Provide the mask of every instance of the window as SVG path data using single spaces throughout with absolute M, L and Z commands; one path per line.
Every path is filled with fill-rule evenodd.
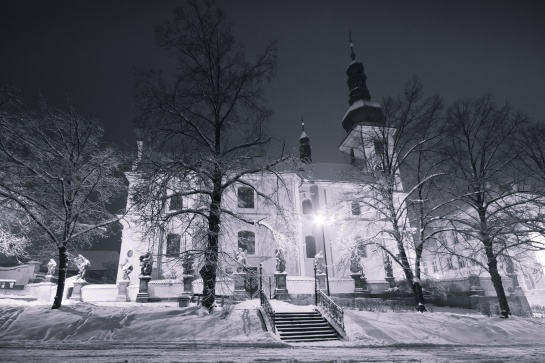
M 435 261 L 432 261 L 432 264 L 433 272 L 436 273 L 439 271 L 438 268 L 438 266 L 437 261 L 433 260 Z
M 316 254 L 316 245 L 315 238 L 312 236 L 307 236 L 305 237 L 306 249 L 306 257 L 309 258 L 314 258 Z
M 373 140 L 374 144 L 375 154 L 379 156 L 383 156 L 384 154 L 384 142 L 380 141 L 382 140 L 375 140 L 377 139 Z
M 353 201 L 351 204 L 351 211 L 352 215 L 359 215 L 361 214 L 361 210 L 360 205 L 358 201 Z
M 180 254 L 180 235 L 178 234 L 168 234 L 167 236 L 166 255 L 169 256 L 175 256 Z
M 251 209 L 254 208 L 254 192 L 252 188 L 248 187 L 239 187 L 237 191 L 238 201 L 238 207 L 241 208 L 247 208 Z
M 169 210 L 173 211 L 182 209 L 182 196 L 178 195 L 175 195 L 170 198 Z
M 254 232 L 248 231 L 242 231 L 238 232 L 238 247 L 241 248 L 246 251 L 248 255 L 255 255 L 255 236 Z
M 312 206 L 312 201 L 308 199 L 304 200 L 303 199 L 302 206 L 303 214 L 311 214 L 313 209 Z
M 364 243 L 363 241 L 358 241 L 357 244 L 357 250 L 358 256 L 363 258 L 367 258 L 367 247 Z
M 422 262 L 422 267 L 425 274 L 428 274 L 428 267 L 426 262 Z
M 459 237 L 457 233 L 457 232 L 454 231 L 452 232 L 453 244 L 458 244 L 459 242 Z
M 447 269 L 452 270 L 454 269 L 453 261 L 451 257 L 450 256 L 447 260 Z

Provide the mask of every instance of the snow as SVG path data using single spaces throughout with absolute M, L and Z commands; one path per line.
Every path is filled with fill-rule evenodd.
M 275 345 L 282 344 L 276 335 L 263 331 L 263 326 L 258 314 L 259 300 L 249 300 L 233 306 L 229 315 L 223 318 L 223 308 L 216 308 L 210 313 L 192 304 L 186 308 L 179 308 L 175 302 L 141 304 L 129 302 L 89 303 L 66 301 L 60 310 L 51 310 L 49 305 L 12 299 L 0 299 L 0 339 L 1 343 L 33 341 L 95 343 L 142 343 L 143 341 L 160 343 L 262 343 Z M 542 344 L 545 340 L 545 320 L 514 317 L 507 319 L 482 316 L 472 310 L 449 308 L 435 308 L 435 313 L 397 312 L 370 312 L 344 309 L 345 329 L 350 340 L 318 343 L 293 343 L 297 345 L 344 347 L 362 346 L 421 345 L 485 345 Z M 313 311 L 314 305 L 296 306 L 283 301 L 269 300 L 276 312 Z

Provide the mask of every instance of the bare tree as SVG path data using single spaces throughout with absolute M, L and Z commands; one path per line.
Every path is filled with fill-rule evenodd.
M 69 246 L 75 248 L 107 233 L 107 227 L 118 220 L 117 216 L 108 210 L 108 206 L 115 198 L 122 197 L 126 191 L 123 177 L 121 173 L 122 161 L 116 148 L 101 142 L 103 131 L 95 118 L 78 115 L 71 106 L 67 112 L 55 111 L 44 105 L 38 113 L 22 112 L 1 112 L 0 117 L 0 198 L 7 200 L 27 215 L 34 225 L 40 230 L 50 246 L 56 249 L 59 259 L 59 279 L 53 309 L 61 308 L 67 268 L 67 255 Z
M 253 62 L 246 61 L 241 44 L 237 44 L 231 32 L 231 27 L 220 10 L 210 3 L 201 4 L 191 0 L 184 7 L 174 10 L 174 21 L 164 23 L 155 29 L 159 45 L 170 53 L 179 66 L 170 83 L 158 71 L 139 71 L 136 90 L 141 112 L 138 124 L 143 133 L 143 151 L 140 159 L 132 201 L 142 211 L 141 220 L 148 228 L 152 225 L 159 226 L 157 234 L 164 233 L 166 226 L 174 221 L 191 235 L 194 242 L 191 253 L 199 253 L 202 257 L 200 272 L 203 282 L 203 306 L 212 307 L 214 303 L 220 251 L 219 233 L 225 229 L 226 216 L 248 223 L 255 223 L 236 213 L 237 205 L 226 203 L 225 197 L 230 191 L 236 193 L 242 208 L 256 195 L 270 200 L 270 196 L 259 187 L 259 173 L 273 171 L 275 166 L 285 159 L 283 143 L 271 144 L 274 140 L 266 136 L 266 123 L 272 114 L 263 104 L 261 84 L 273 76 L 276 68 L 276 48 L 274 43 L 268 44 Z
M 458 101 L 448 110 L 449 137 L 441 148 L 444 155 L 443 170 L 450 176 L 442 188 L 442 195 L 450 210 L 443 225 L 447 225 L 462 237 L 467 248 L 446 248 L 451 253 L 479 264 L 490 274 L 499 302 L 502 316 L 507 318 L 510 311 L 500 272 L 502 262 L 512 273 L 512 260 L 521 250 L 537 248 L 537 243 L 530 236 L 532 230 L 527 223 L 539 215 L 539 196 L 525 188 L 524 181 L 527 177 L 521 162 L 524 158 L 516 147 L 516 141 L 528 122 L 527 115 L 513 112 L 509 104 L 498 106 L 489 94 L 479 99 Z
M 427 241 L 433 238 L 436 231 L 430 227 L 437 209 L 433 196 L 435 180 L 442 175 L 437 169 L 437 153 L 431 152 L 444 135 L 443 128 L 443 101 L 439 96 L 423 97 L 423 87 L 417 79 L 413 78 L 408 81 L 403 90 L 403 96 L 395 98 L 388 98 L 383 101 L 384 119 L 382 123 L 361 128 L 360 154 L 364 159 L 361 163 L 364 172 L 354 174 L 354 179 L 362 188 L 355 193 L 355 200 L 374 211 L 379 219 L 374 223 L 377 234 L 369 237 L 365 243 L 374 245 L 383 252 L 385 261 L 391 259 L 401 267 L 407 281 L 411 284 L 417 311 L 426 311 L 421 287 L 421 259 Z M 407 178 L 407 187 L 404 192 L 401 180 L 402 175 Z M 394 241 L 389 243 L 384 240 Z

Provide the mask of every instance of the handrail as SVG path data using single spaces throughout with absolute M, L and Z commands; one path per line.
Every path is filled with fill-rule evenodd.
M 336 324 L 340 326 L 343 330 L 345 329 L 344 322 L 344 313 L 343 309 L 339 306 L 329 297 L 320 290 L 318 288 L 316 291 L 317 302 L 318 306 L 322 306 L 325 310 L 325 314 L 326 312 Z
M 275 325 L 274 320 L 275 322 L 275 312 L 270 303 L 266 295 L 263 290 L 262 288 L 260 291 L 260 301 L 266 316 L 272 328 L 273 333 L 276 333 Z

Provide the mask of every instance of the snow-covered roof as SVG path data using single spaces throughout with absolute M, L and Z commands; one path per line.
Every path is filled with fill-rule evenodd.
M 343 121 L 347 116 L 348 114 L 359 108 L 362 108 L 366 106 L 369 107 L 377 108 L 381 108 L 380 104 L 376 102 L 369 101 L 363 100 L 359 100 L 355 101 L 348 109 L 344 116 L 343 117 Z

